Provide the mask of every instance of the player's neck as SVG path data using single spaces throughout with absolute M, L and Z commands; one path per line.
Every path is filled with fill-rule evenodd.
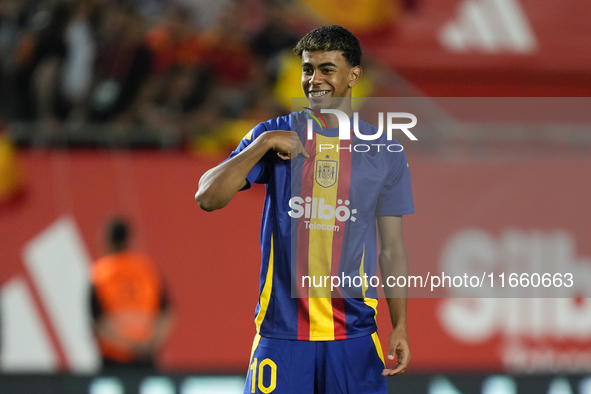
M 340 111 L 346 114 L 350 119 L 353 114 L 352 108 L 351 97 L 347 96 L 348 97 L 329 98 L 330 101 L 324 102 L 324 105 L 316 103 L 316 105 L 310 101 L 310 106 L 319 112 L 323 109 L 335 109 Z M 339 123 L 338 118 L 335 116 L 324 116 L 326 123 L 328 128 L 339 128 Z

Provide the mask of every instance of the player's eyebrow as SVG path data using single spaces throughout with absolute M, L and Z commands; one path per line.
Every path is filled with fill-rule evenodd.
M 318 64 L 318 68 L 326 67 L 331 66 L 337 68 L 337 65 L 331 62 L 326 62 L 319 65 Z M 303 63 L 302 64 L 302 68 L 307 67 L 312 67 L 313 69 L 313 65 L 311 63 L 307 62 Z

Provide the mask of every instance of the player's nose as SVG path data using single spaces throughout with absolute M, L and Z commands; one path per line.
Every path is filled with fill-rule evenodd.
M 313 85 L 320 85 L 322 82 L 322 73 L 316 71 L 311 75 L 310 80 L 310 84 Z

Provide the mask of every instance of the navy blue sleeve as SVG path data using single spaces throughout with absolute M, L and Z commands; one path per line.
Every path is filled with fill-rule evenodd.
M 271 130 L 290 130 L 290 127 L 288 117 L 282 117 L 270 120 L 259 124 L 252 129 L 241 141 L 238 146 L 230 155 L 226 161 L 234 157 L 248 147 L 248 146 L 265 132 Z M 246 177 L 247 184 L 242 190 L 248 189 L 255 183 L 259 183 L 264 184 L 268 183 L 269 177 L 271 173 L 273 161 L 273 155 L 267 154 L 257 162 Z
M 378 203 L 376 209 L 376 216 L 396 216 L 414 213 L 414 207 L 411 184 L 410 170 L 405 153 L 403 151 L 394 154 L 389 175 L 384 184 L 381 192 L 378 198 Z

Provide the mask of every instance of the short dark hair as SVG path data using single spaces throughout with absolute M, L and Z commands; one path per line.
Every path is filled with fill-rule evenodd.
M 330 26 L 323 26 L 315 29 L 305 35 L 297 44 L 294 49 L 294 53 L 301 58 L 303 51 L 314 51 L 319 50 L 328 51 L 339 50 L 343 52 L 343 55 L 348 64 L 353 67 L 361 65 L 362 50 L 359 41 L 352 32 L 341 26 L 336 25 Z
M 129 237 L 129 224 L 123 219 L 119 218 L 115 218 L 110 220 L 107 227 L 107 238 L 111 246 L 116 249 L 120 249 L 126 247 L 127 241 Z

